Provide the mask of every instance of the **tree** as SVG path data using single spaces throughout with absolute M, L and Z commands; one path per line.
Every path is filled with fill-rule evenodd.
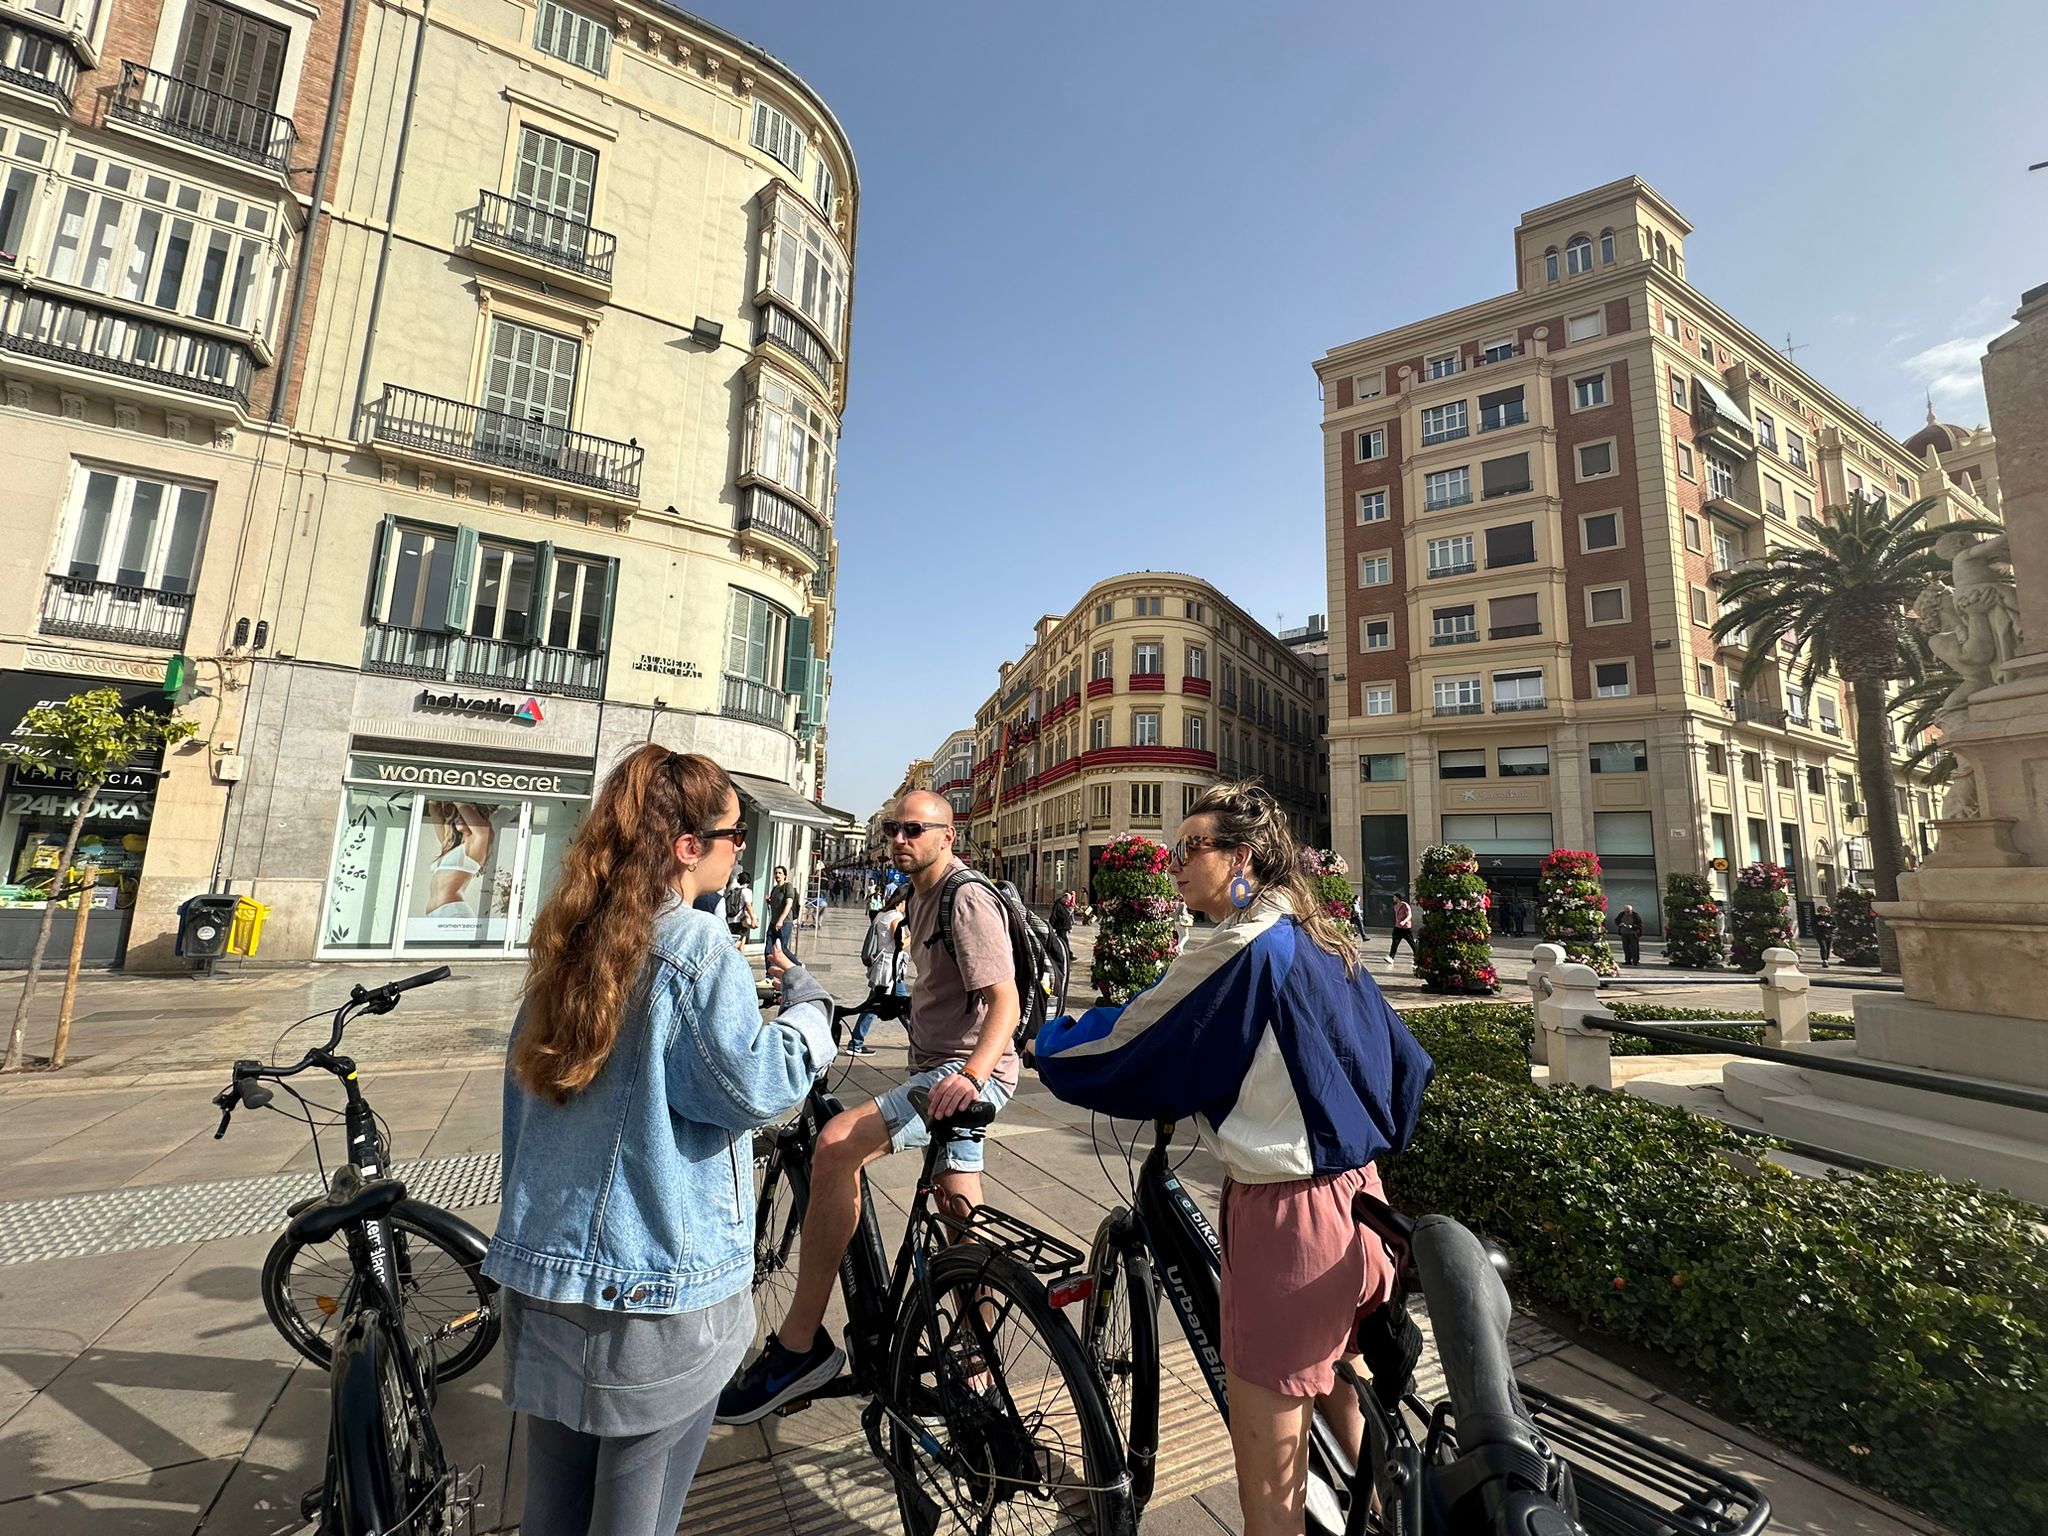
M 1885 499 L 1857 496 L 1823 521 L 1801 519 L 1801 530 L 1815 542 L 1811 547 L 1774 546 L 1760 559 L 1736 570 L 1722 591 L 1722 613 L 1712 629 L 1717 641 L 1741 631 L 1748 650 L 1739 677 L 1749 687 L 1777 662 L 1780 640 L 1790 640 L 1791 661 L 1809 690 L 1818 675 L 1832 671 L 1848 682 L 1855 706 L 1857 763 L 1879 901 L 1895 901 L 1904 853 L 1894 805 L 1894 769 L 1890 725 L 1892 681 L 1914 679 L 1922 651 L 1908 640 L 1905 616 L 1927 584 L 1949 572 L 1949 563 L 1935 552 L 1935 542 L 1948 531 L 1995 532 L 1997 527 L 1970 519 L 1937 526 L 1926 521 L 1939 502 L 1927 497 L 1891 513 Z M 1880 934 L 1883 969 L 1898 970 L 1897 940 L 1886 927 Z
M 1759 861 L 1741 869 L 1731 905 L 1731 925 L 1734 939 L 1731 962 L 1737 968 L 1757 973 L 1763 969 L 1765 950 L 1775 947 L 1793 948 L 1796 944 L 1797 925 L 1792 914 L 1789 873 L 1781 866 Z
M 1564 946 L 1567 961 L 1588 965 L 1600 975 L 1614 975 L 1619 972 L 1605 933 L 1606 900 L 1596 853 L 1561 849 L 1552 851 L 1540 869 L 1538 902 L 1543 939 Z
M 125 709 L 118 691 L 102 687 L 50 704 L 39 704 L 25 713 L 16 738 L 0 746 L 0 751 L 17 763 L 44 773 L 69 772 L 78 790 L 77 810 L 67 833 L 49 901 L 45 904 L 14 1019 L 2 1070 L 17 1070 L 22 1066 L 26 1026 L 55 919 L 61 887 L 72 874 L 72 862 L 83 830 L 107 777 L 145 754 L 178 743 L 196 732 L 195 724 L 148 709 Z M 76 987 L 76 969 L 67 973 L 63 1011 L 68 1018 Z M 78 892 L 81 905 L 91 899 L 90 890 Z M 53 1052 L 53 1065 L 61 1065 L 60 1052 Z
M 1462 845 L 1436 845 L 1424 850 L 1416 886 L 1416 903 L 1424 912 L 1416 947 L 1415 970 L 1432 992 L 1488 993 L 1497 989 L 1497 973 L 1491 958 L 1488 916 L 1491 899 L 1472 850 Z
M 1095 881 L 1098 928 L 1090 976 L 1102 1003 L 1122 1004 L 1155 982 L 1178 951 L 1179 936 L 1175 923 L 1176 888 L 1167 872 L 1168 850 L 1161 844 L 1133 833 L 1113 838 L 1102 854 Z
M 1708 882 L 1696 873 L 1674 872 L 1667 876 L 1664 902 L 1667 962 L 1674 967 L 1689 969 L 1715 968 L 1724 962 L 1724 945 L 1718 922 L 1720 907 Z

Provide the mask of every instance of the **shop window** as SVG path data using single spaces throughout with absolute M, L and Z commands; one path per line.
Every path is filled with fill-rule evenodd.
M 163 594 L 189 595 L 194 587 L 207 519 L 209 494 L 205 489 L 168 483 L 117 472 L 86 469 L 74 482 L 63 574 L 74 582 L 101 582 Z
M 1460 749 L 1438 751 L 1439 779 L 1484 779 L 1487 772 L 1487 755 L 1484 749 Z
M 1502 747 L 1496 751 L 1499 776 L 1506 777 L 1548 776 L 1550 772 L 1549 752 L 1546 746 Z
M 1359 760 L 1361 782 L 1402 782 L 1406 780 L 1407 757 L 1405 753 L 1376 753 L 1362 755 Z
M 1589 766 L 1593 773 L 1622 773 L 1647 771 L 1647 742 L 1640 740 L 1596 741 L 1589 745 Z

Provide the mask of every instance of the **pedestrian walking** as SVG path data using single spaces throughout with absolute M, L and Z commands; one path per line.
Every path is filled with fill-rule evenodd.
M 884 999 L 907 999 L 910 993 L 907 978 L 907 932 L 903 925 L 904 898 L 910 887 L 899 887 L 899 895 L 880 909 L 872 919 L 859 957 L 866 968 L 870 994 L 847 1043 L 849 1055 L 864 1056 L 875 1054 L 866 1044 L 867 1034 L 880 1016 L 901 1017 L 905 1010 L 899 1005 L 892 1008 L 877 1008 Z
M 749 873 L 745 868 L 734 871 L 732 883 L 726 890 L 725 909 L 729 929 L 737 949 L 744 949 L 751 931 L 757 924 Z
M 1518 895 L 1511 898 L 1512 908 L 1513 935 L 1518 938 L 1526 937 L 1527 927 L 1531 903 L 1525 898 Z
M 1639 966 L 1641 938 L 1644 928 L 1643 920 L 1632 904 L 1625 904 L 1622 910 L 1614 919 L 1614 927 L 1622 940 L 1624 952 L 1624 965 Z
M 1811 921 L 1813 933 L 1818 947 L 1821 967 L 1827 968 L 1830 962 L 1835 923 L 1831 910 L 1825 903 L 1816 907 Z
M 1071 934 L 1075 920 L 1076 897 L 1072 891 L 1065 891 L 1054 903 L 1048 918 L 1048 924 L 1052 940 L 1050 957 L 1057 968 L 1058 978 L 1056 1000 L 1052 1012 L 1054 1017 L 1064 1015 L 1072 962 L 1072 947 Z
M 786 955 L 793 957 L 796 951 L 796 931 L 799 912 L 799 896 L 784 867 L 778 866 L 773 871 L 774 884 L 768 894 L 768 923 L 764 941 L 765 947 L 771 951 L 778 949 Z
M 1393 922 L 1390 947 L 1387 958 L 1392 961 L 1404 941 L 1409 945 L 1412 959 L 1415 955 L 1412 906 L 1405 895 L 1397 895 L 1394 900 Z
M 710 1430 L 717 1397 L 753 1338 L 751 1181 L 735 1182 L 732 1146 L 794 1107 L 833 1058 L 830 996 L 802 967 L 780 967 L 780 1016 L 763 1022 L 749 964 L 728 945 L 725 925 L 696 903 L 722 889 L 747 834 L 731 779 L 713 760 L 646 743 L 613 770 L 561 861 L 560 878 L 535 919 L 525 992 L 509 1043 L 501 1129 L 503 1204 L 483 1268 L 501 1287 L 505 1403 L 525 1421 L 524 1531 L 531 1536 L 650 1536 L 675 1531 Z

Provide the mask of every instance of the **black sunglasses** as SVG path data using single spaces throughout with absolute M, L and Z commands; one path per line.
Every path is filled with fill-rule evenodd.
M 701 843 L 730 838 L 736 852 L 744 849 L 747 842 L 748 832 L 745 824 L 736 824 L 729 827 L 701 830 L 693 834 Z
M 909 840 L 918 840 L 929 830 L 942 830 L 952 827 L 952 823 L 932 823 L 910 820 L 906 821 L 884 820 L 880 825 L 885 838 L 893 839 L 899 835 Z

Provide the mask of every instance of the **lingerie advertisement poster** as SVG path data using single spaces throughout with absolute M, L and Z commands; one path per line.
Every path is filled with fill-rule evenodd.
M 428 800 L 423 808 L 416 841 L 404 939 L 407 947 L 503 946 L 509 930 L 521 807 L 470 800 Z

